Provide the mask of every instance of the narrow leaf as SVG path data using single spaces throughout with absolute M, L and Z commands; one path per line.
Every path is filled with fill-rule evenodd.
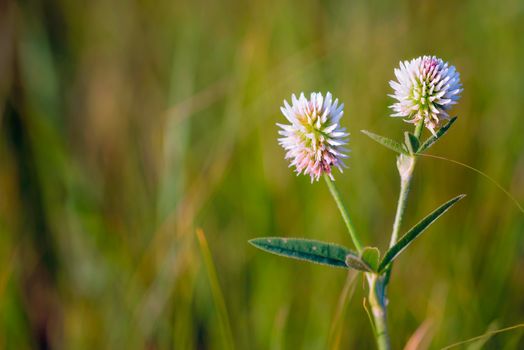
M 251 239 L 249 243 L 260 249 L 274 254 L 296 259 L 342 268 L 347 268 L 346 261 L 346 256 L 354 256 L 358 258 L 358 255 L 345 247 L 335 244 L 313 240 L 297 238 L 269 237 Z
M 417 152 L 419 148 L 419 141 L 415 135 L 411 133 L 407 132 L 405 132 L 405 144 L 408 150 L 411 155 L 415 154 Z
M 360 131 L 369 137 L 373 140 L 382 145 L 400 154 L 408 154 L 408 153 L 405 147 L 400 143 L 394 140 L 384 137 L 366 130 L 362 130 Z
M 442 205 L 438 208 L 432 212 L 413 227 L 397 241 L 397 243 L 390 248 L 386 253 L 383 259 L 380 264 L 378 271 L 380 272 L 384 271 L 387 266 L 416 238 L 428 227 L 437 219 L 443 214 L 452 206 L 461 199 L 466 196 L 463 194 L 455 197 Z
M 362 251 L 361 255 L 361 259 L 370 267 L 371 267 L 373 271 L 377 271 L 378 269 L 380 258 L 380 252 L 378 248 L 374 247 L 365 247 Z
M 421 153 L 429 148 L 448 131 L 455 121 L 456 121 L 457 117 L 456 116 L 452 118 L 451 118 L 447 124 L 446 124 L 437 131 L 436 135 L 437 136 L 433 135 L 426 140 L 420 147 L 417 153 Z

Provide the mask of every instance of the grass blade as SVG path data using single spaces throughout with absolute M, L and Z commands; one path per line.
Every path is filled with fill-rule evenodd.
M 447 124 L 442 127 L 437 131 L 436 135 L 437 136 L 433 135 L 426 140 L 419 148 L 418 153 L 420 153 L 426 150 L 432 146 L 436 141 L 446 134 L 446 133 L 457 119 L 456 115 L 455 117 L 451 118 Z
M 357 275 L 356 271 L 351 270 L 348 273 L 344 287 L 339 297 L 335 312 L 330 328 L 328 340 L 328 348 L 331 350 L 338 350 L 340 347 L 344 323 L 344 318 L 347 307 L 349 301 L 353 295 L 357 284 L 355 283 Z
M 219 324 L 224 337 L 224 343 L 225 349 L 235 349 L 234 345 L 232 332 L 228 314 L 224 298 L 222 293 L 209 247 L 206 239 L 203 230 L 197 229 L 196 233 L 207 273 L 214 302 L 218 312 Z
M 399 241 L 388 250 L 380 264 L 379 268 L 379 272 L 384 271 L 387 266 L 416 238 L 428 227 L 451 207 L 466 195 L 462 194 L 450 200 L 439 207 L 428 215 L 413 227 L 403 236 L 399 240 Z
M 284 349 L 286 332 L 285 331 L 286 324 L 288 320 L 290 307 L 287 305 L 280 308 L 277 313 L 273 324 L 273 328 L 271 334 L 270 349 L 275 350 L 280 350 Z
M 361 132 L 369 137 L 373 140 L 382 145 L 400 154 L 404 154 L 408 155 L 409 154 L 405 147 L 400 143 L 396 141 L 377 134 L 371 132 L 366 130 L 361 130 Z
M 403 350 L 423 350 L 428 349 L 430 341 L 433 336 L 433 321 L 430 319 L 426 319 L 409 338 Z
M 524 327 L 524 323 L 523 323 L 505 328 L 502 329 L 489 331 L 482 335 L 462 341 L 452 344 L 442 348 L 441 350 L 446 350 L 457 347 L 457 346 L 462 345 L 488 337 L 492 337 L 493 335 L 505 332 Z
M 352 268 L 363 271 L 369 271 L 367 265 L 360 259 L 356 253 L 345 247 L 336 244 L 307 239 L 297 238 L 269 237 L 251 239 L 249 243 L 260 249 L 270 253 L 286 257 L 335 267 L 344 268 L 352 267 Z
M 479 350 L 483 349 L 486 344 L 494 335 L 494 334 L 489 332 L 492 332 L 496 330 L 497 330 L 497 321 L 493 321 L 488 327 L 488 328 L 485 333 L 486 336 L 477 340 L 471 342 L 465 349 L 466 350 Z

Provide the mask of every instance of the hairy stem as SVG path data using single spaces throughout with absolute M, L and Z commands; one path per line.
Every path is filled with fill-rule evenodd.
M 359 239 L 358 234 L 357 234 L 352 222 L 346 209 L 342 201 L 340 194 L 333 181 L 329 177 L 328 175 L 324 175 L 324 178 L 327 184 L 331 194 L 333 197 L 339 209 L 346 226 L 353 242 L 359 254 L 362 250 L 362 246 Z
M 416 163 L 416 159 L 415 155 L 407 157 L 401 155 L 397 160 L 397 166 L 401 180 L 400 183 L 400 192 L 391 236 L 390 241 L 390 248 L 397 242 L 399 233 L 407 203 L 411 180 Z M 417 139 L 420 140 L 424 124 L 424 120 L 422 118 L 417 124 L 415 128 L 414 134 Z M 386 271 L 385 282 L 385 287 L 386 289 L 391 273 L 392 263 Z
M 378 307 L 376 308 L 372 308 L 372 313 L 374 318 L 376 331 L 375 338 L 376 338 L 377 348 L 380 350 L 390 350 L 390 344 L 388 332 L 387 328 L 386 307 Z
M 373 315 L 376 332 L 375 336 L 377 344 L 379 350 L 390 350 L 389 337 L 387 330 L 387 315 L 386 311 L 387 289 L 393 264 L 390 264 L 383 277 L 368 278 L 370 293 L 369 297 Z M 412 175 L 415 164 L 415 158 L 410 156 L 402 158 L 398 159 L 398 166 L 401 177 L 400 191 L 390 243 L 390 248 L 397 242 L 400 229 L 406 207 Z
M 397 242 L 400 229 L 404 214 L 407 204 L 407 200 L 409 192 L 411 180 L 411 174 L 408 176 L 401 178 L 400 187 L 400 192 L 397 204 L 396 214 L 394 219 L 393 228 L 390 241 L 390 248 Z
M 367 274 L 368 281 L 370 289 L 369 290 L 369 300 L 374 323 L 375 338 L 378 350 L 390 350 L 390 342 L 387 324 L 386 304 L 385 293 L 385 282 L 384 277 L 373 274 Z
M 400 230 L 400 229 L 407 204 L 407 202 L 410 186 L 412 175 L 415 165 L 415 159 L 411 158 L 412 163 L 408 170 L 404 174 L 399 170 L 401 174 L 400 191 L 392 232 L 390 240 L 390 247 L 396 244 Z M 385 280 L 385 285 L 387 286 L 390 277 L 391 271 L 393 264 L 391 264 L 386 271 Z
M 376 332 L 375 336 L 379 350 L 390 350 L 389 336 L 387 329 L 387 287 L 390 277 L 393 264 L 390 265 L 383 276 L 368 279 L 370 290 L 370 301 L 372 308 Z M 407 204 L 407 202 L 412 176 L 416 163 L 416 159 L 415 155 L 408 156 L 400 155 L 397 160 L 397 166 L 400 177 L 400 191 L 390 242 L 390 247 L 396 244 Z M 419 141 L 423 130 L 424 122 L 422 118 L 417 124 L 414 133 L 415 136 Z

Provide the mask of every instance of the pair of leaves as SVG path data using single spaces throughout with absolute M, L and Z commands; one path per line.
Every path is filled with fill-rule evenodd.
M 445 135 L 452 125 L 456 121 L 457 117 L 453 117 L 442 127 L 437 131 L 436 135 L 430 136 L 421 146 L 418 139 L 412 133 L 406 132 L 405 135 L 405 143 L 403 144 L 391 139 L 371 132 L 366 130 L 362 130 L 363 133 L 378 143 L 400 154 L 411 155 L 423 152 L 428 149 L 438 140 Z
M 360 255 L 353 251 L 347 248 L 337 244 L 313 240 L 297 238 L 269 237 L 256 238 L 249 241 L 252 245 L 262 250 L 275 254 L 287 257 L 340 268 L 352 268 L 360 271 L 381 273 L 385 271 L 391 262 L 392 262 L 427 228 L 465 195 L 460 195 L 443 204 L 428 215 L 401 237 L 396 244 L 391 247 L 380 262 L 380 253 L 378 249 L 373 247 L 367 247 L 363 249 Z
M 378 249 L 374 248 L 365 248 L 362 253 L 366 253 L 360 256 L 355 252 L 343 246 L 337 244 L 308 239 L 296 238 L 270 237 L 263 237 L 250 240 L 249 243 L 260 249 L 274 254 L 324 265 L 342 268 L 352 268 L 361 271 L 370 272 L 377 271 L 379 259 Z

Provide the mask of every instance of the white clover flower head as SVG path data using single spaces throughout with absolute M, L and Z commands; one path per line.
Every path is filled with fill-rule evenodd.
M 285 158 L 290 160 L 290 167 L 294 166 L 298 175 L 302 173 L 311 177 L 311 182 L 319 179 L 322 174 L 326 174 L 333 180 L 332 168 L 336 167 L 342 172 L 345 165 L 342 159 L 347 157 L 349 150 L 344 147 L 347 143 L 349 135 L 339 122 L 343 114 L 343 104 L 338 105 L 338 99 L 333 100 L 332 95 L 328 92 L 325 97 L 320 93 L 312 93 L 309 100 L 301 93 L 299 99 L 293 94 L 291 99 L 292 106 L 285 100 L 281 111 L 291 124 L 287 125 L 276 123 L 280 127 L 278 143 L 287 151 Z
M 408 61 L 400 62 L 400 67 L 394 70 L 396 77 L 398 81 L 390 81 L 390 85 L 394 90 L 394 95 L 389 95 L 399 101 L 390 106 L 394 112 L 393 117 L 406 117 L 408 122 L 416 124 L 423 118 L 426 127 L 434 134 L 442 125 L 443 121 L 449 119 L 448 111 L 458 100 L 463 89 L 460 80 L 460 76 L 455 67 L 434 56 L 423 56 Z

